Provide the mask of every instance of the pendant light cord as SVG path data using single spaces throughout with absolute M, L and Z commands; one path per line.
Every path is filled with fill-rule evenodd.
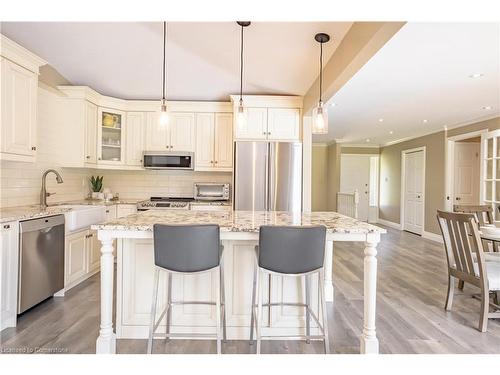
M 163 24 L 163 88 L 162 86 L 163 91 L 163 95 L 162 99 L 165 100 L 166 92 L 166 84 L 165 86 L 166 80 L 166 21 L 164 21 Z
M 324 43 L 320 42 L 320 77 L 319 94 L 319 102 L 322 102 L 322 64 L 323 48 L 323 44 Z
M 241 26 L 241 37 L 240 60 L 240 103 L 242 102 L 242 98 L 243 72 L 243 56 L 244 32 L 244 26 Z

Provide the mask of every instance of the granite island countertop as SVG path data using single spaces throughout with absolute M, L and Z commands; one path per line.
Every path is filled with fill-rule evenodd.
M 153 224 L 206 224 L 211 223 L 219 225 L 222 232 L 258 232 L 261 225 L 294 225 L 298 226 L 325 225 L 329 233 L 386 233 L 386 229 L 333 212 L 302 212 L 260 211 L 201 211 L 179 210 L 150 210 L 100 224 L 92 225 L 92 229 L 99 230 L 122 231 L 153 231 Z

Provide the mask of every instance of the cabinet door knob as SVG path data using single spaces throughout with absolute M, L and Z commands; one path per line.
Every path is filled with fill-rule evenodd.
M 90 156 L 88 155 L 87 154 L 86 159 L 90 159 Z
M 261 133 L 264 135 L 266 135 L 266 132 Z
M 36 146 L 32 146 L 31 149 L 31 150 L 36 151 Z
M 219 161 L 214 161 L 215 164 L 219 163 L 217 162 Z
M 269 135 L 271 135 L 271 132 L 266 133 Z
M 3 228 L 6 229 L 10 229 L 10 225 L 6 224 L 8 225 L 4 225 Z
M 100 158 L 99 156 L 98 160 L 102 160 L 101 156 Z
M 109 213 L 111 211 L 107 210 L 106 209 L 106 213 Z

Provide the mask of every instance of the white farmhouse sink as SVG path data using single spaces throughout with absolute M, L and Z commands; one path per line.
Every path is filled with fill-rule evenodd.
M 78 205 L 59 205 L 56 207 L 65 208 L 70 208 L 71 210 L 64 213 L 65 217 L 66 232 L 71 232 L 88 227 L 93 224 L 96 224 L 105 221 L 106 213 L 106 206 Z

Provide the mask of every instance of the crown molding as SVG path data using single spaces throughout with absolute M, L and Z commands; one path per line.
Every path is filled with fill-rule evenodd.
M 380 145 L 370 144 L 365 144 L 359 143 L 361 144 L 351 143 L 339 143 L 342 149 L 343 148 L 375 148 L 379 149 L 380 147 Z
M 46 65 L 48 63 L 38 56 L 13 41 L 2 34 L 0 34 L 0 55 L 5 58 L 37 74 L 38 76 L 40 66 Z
M 266 107 L 281 108 L 302 108 L 303 104 L 303 96 L 271 95 L 243 95 L 242 98 L 246 107 L 261 107 L 268 108 Z M 230 99 L 235 107 L 239 105 L 240 95 L 230 95 Z

